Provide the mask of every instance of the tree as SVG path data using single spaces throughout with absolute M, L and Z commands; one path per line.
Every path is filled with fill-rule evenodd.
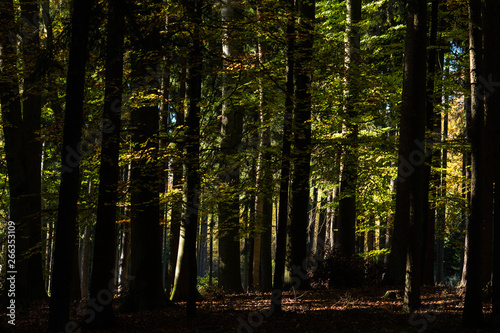
M 69 319 L 69 310 L 72 273 L 67 271 L 73 267 L 74 259 L 73 255 L 76 239 L 76 224 L 80 182 L 81 137 L 82 133 L 85 68 L 87 57 L 87 50 L 92 1 L 74 0 L 72 4 L 71 33 L 66 89 L 66 104 L 63 134 L 63 148 L 61 162 L 61 182 L 59 194 L 59 204 L 56 228 L 56 236 L 54 254 L 54 266 L 52 276 L 53 283 L 51 293 L 49 321 L 49 332 L 60 332 L 66 330 Z
M 492 299 L 493 315 L 500 316 L 500 218 L 500 144 L 500 136 L 496 130 L 492 141 L 495 148 L 493 163 L 494 167 L 493 171 L 495 188 L 494 197 L 493 255 Z M 500 44 L 497 40 L 496 36 L 500 33 L 500 23 L 495 19 L 500 13 L 500 4 L 498 1 L 488 0 L 485 2 L 484 21 L 484 55 L 485 67 L 491 71 L 491 79 L 497 83 L 500 79 L 500 67 L 497 62 L 500 58 Z M 493 128 L 497 128 L 500 124 L 500 92 L 497 88 L 485 95 L 485 107 L 491 118 Z
M 470 138 L 471 148 L 471 194 L 470 217 L 467 229 L 468 243 L 466 249 L 467 262 L 465 272 L 466 289 L 463 316 L 463 326 L 468 327 L 477 327 L 482 324 L 481 271 L 482 264 L 481 245 L 481 228 L 483 216 L 483 204 L 482 200 L 484 176 L 482 153 L 482 133 L 484 125 L 484 105 L 482 100 L 483 92 L 479 79 L 483 73 L 482 62 L 482 41 L 483 35 L 481 27 L 481 1 L 475 0 L 469 0 L 469 40 L 470 62 L 471 108 L 471 134 Z
M 355 253 L 356 217 L 356 188 L 358 167 L 357 166 L 357 156 L 356 152 L 358 136 L 358 122 L 360 103 L 356 102 L 360 95 L 358 70 L 360 59 L 360 38 L 359 25 L 361 18 L 361 0 L 348 0 L 346 3 L 347 9 L 345 47 L 345 71 L 344 78 L 345 82 L 344 101 L 344 122 L 343 131 L 346 138 L 346 144 L 344 145 L 341 160 L 341 164 L 339 212 L 339 250 L 343 255 L 350 256 Z
M 290 230 L 290 266 L 293 273 L 301 282 L 301 288 L 307 287 L 307 282 L 302 272 L 298 274 L 297 270 L 303 271 L 307 256 L 307 234 L 310 184 L 311 138 L 311 95 L 313 43 L 314 36 L 315 0 L 299 0 L 297 4 L 298 19 L 297 26 L 297 38 L 295 52 L 295 101 L 292 126 L 293 138 L 293 148 L 292 152 L 293 166 L 291 181 L 291 192 L 292 200 Z
M 161 16 L 152 14 L 161 11 L 161 2 L 153 0 L 136 5 L 135 10 L 136 29 L 132 31 L 132 48 L 134 53 L 132 59 L 132 78 L 134 85 L 130 125 L 132 136 L 131 188 L 131 267 L 130 271 L 133 279 L 125 302 L 119 308 L 124 311 L 137 311 L 157 308 L 167 306 L 167 298 L 163 289 L 161 258 L 161 236 L 159 198 L 159 181 L 161 181 L 161 165 L 158 158 L 159 140 L 158 135 L 159 125 L 158 92 L 159 82 L 149 71 L 160 63 L 161 55 L 159 54 L 160 30 L 162 26 Z M 154 21 L 149 21 L 152 16 Z
M 403 86 L 401 112 L 398 177 L 399 183 L 397 195 L 400 205 L 396 205 L 396 216 L 400 217 L 394 223 L 402 223 L 408 226 L 409 235 L 407 248 L 404 306 L 406 310 L 412 311 L 420 307 L 420 291 L 422 260 L 422 236 L 424 232 L 425 204 L 426 197 L 424 163 L 426 151 L 425 146 L 426 57 L 426 45 L 427 29 L 426 16 L 427 12 L 426 1 L 420 0 L 408 2 L 407 27 L 405 42 L 405 52 Z M 404 199 L 404 207 L 401 203 L 404 195 L 410 196 Z M 410 173 L 408 169 L 408 162 L 412 164 Z
M 275 313 L 278 314 L 282 312 L 282 295 L 284 280 L 286 257 L 286 244 L 288 229 L 289 195 L 290 171 L 291 163 L 290 159 L 291 149 L 292 122 L 293 112 L 294 75 L 295 63 L 295 20 L 293 0 L 285 0 L 283 4 L 285 8 L 286 18 L 286 72 L 285 103 L 283 121 L 283 135 L 281 155 L 280 189 L 279 196 L 279 208 L 277 226 L 275 264 L 273 287 L 277 292 L 275 300 L 272 300 L 271 309 L 275 308 Z
M 183 161 L 184 178 L 183 203 L 184 207 L 180 233 L 180 237 L 173 296 L 182 276 L 188 280 L 187 316 L 194 316 L 196 312 L 196 301 L 199 296 L 197 290 L 196 238 L 199 215 L 200 185 L 200 176 L 199 172 L 200 164 L 199 156 L 200 150 L 200 107 L 201 97 L 203 60 L 202 55 L 201 33 L 202 9 L 204 1 L 200 0 L 187 0 L 183 2 L 191 27 L 191 46 L 187 60 L 187 96 L 188 104 L 185 111 L 185 139 L 183 143 L 185 157 Z
M 95 312 L 95 317 L 90 316 L 91 321 L 87 325 L 91 327 L 108 327 L 114 324 L 113 304 L 115 256 L 116 250 L 116 236 L 115 225 L 117 213 L 119 170 L 119 161 L 122 93 L 124 32 L 124 12 L 123 7 L 117 0 L 110 0 L 108 10 L 106 56 L 105 93 L 103 109 L 103 139 L 101 155 L 99 181 L 99 192 L 95 233 L 93 260 L 89 300 L 100 300 L 105 292 L 109 298 L 102 302 L 103 311 L 94 311 L 93 307 L 88 309 Z
M 220 174 L 221 190 L 229 197 L 226 201 L 219 204 L 218 212 L 219 220 L 219 234 L 220 262 L 219 280 L 220 286 L 226 290 L 235 291 L 242 291 L 240 268 L 239 216 L 240 218 L 239 198 L 240 170 L 238 158 L 238 148 L 242 140 L 243 122 L 243 111 L 233 96 L 240 88 L 236 80 L 236 74 L 227 69 L 242 62 L 238 58 L 241 54 L 241 46 L 234 36 L 234 25 L 237 25 L 243 10 L 242 3 L 238 0 L 225 0 L 221 13 L 224 26 L 224 37 L 222 46 L 225 71 L 223 75 L 222 97 L 223 101 L 222 108 L 221 139 L 221 165 L 222 169 Z
M 22 255 L 18 257 L 17 266 L 16 297 L 19 303 L 27 305 L 29 301 L 46 296 L 44 285 L 42 268 L 41 201 L 41 142 L 39 138 L 41 123 L 41 91 L 39 83 L 43 72 L 37 60 L 40 53 L 40 43 L 37 18 L 40 7 L 35 3 L 24 1 L 20 2 L 22 24 L 18 25 L 15 19 L 15 7 L 13 2 L 2 1 L 2 18 L 3 26 L 16 30 L 3 32 L 4 36 L 0 42 L 3 47 L 2 56 L 3 65 L 2 74 L 7 82 L 3 83 L 5 91 L 2 97 L 2 119 L 4 126 L 5 148 L 9 178 L 10 210 L 9 218 L 15 223 L 17 232 L 16 251 Z M 16 49 L 20 49 L 21 57 L 17 63 Z M 21 90 L 23 95 L 17 96 Z M 18 32 L 17 26 L 22 27 Z

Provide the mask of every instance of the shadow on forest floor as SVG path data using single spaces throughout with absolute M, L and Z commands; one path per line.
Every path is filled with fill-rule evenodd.
M 382 297 L 387 289 L 382 287 L 369 287 L 365 288 L 286 292 L 284 298 L 284 316 L 275 317 L 259 311 L 269 309 L 270 293 L 247 293 L 212 297 L 208 296 L 206 301 L 198 303 L 198 315 L 194 318 L 185 318 L 185 303 L 178 303 L 178 306 L 158 310 L 136 313 L 117 314 L 117 325 L 114 329 L 87 331 L 91 332 L 279 332 L 372 332 L 376 333 L 389 332 L 401 333 L 424 332 L 500 332 L 500 322 L 493 323 L 489 318 L 491 313 L 491 303 L 485 303 L 483 311 L 489 328 L 480 330 L 466 330 L 461 328 L 461 315 L 463 308 L 463 297 L 457 289 L 440 287 L 422 288 L 423 309 L 411 315 L 401 311 L 402 299 L 386 299 Z M 43 302 L 17 313 L 15 330 L 7 326 L 7 332 L 45 332 L 47 326 L 48 310 L 48 302 Z M 4 310 L 1 317 L 7 318 Z M 1 324 L 6 327 L 5 318 Z

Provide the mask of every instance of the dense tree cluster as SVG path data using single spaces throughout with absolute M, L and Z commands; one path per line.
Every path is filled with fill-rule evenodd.
M 283 289 L 309 289 L 341 267 L 384 267 L 385 272 L 376 278 L 389 285 L 405 285 L 404 308 L 410 312 L 420 308 L 420 286 L 446 283 L 465 286 L 464 326 L 474 327 L 482 323 L 482 289 L 492 284 L 494 315 L 500 315 L 500 213 L 500 197 L 496 185 L 500 179 L 500 80 L 499 3 L 495 0 L 417 0 L 405 1 L 235 0 L 57 1 L 1 0 L 0 5 L 0 210 L 3 296 L 7 299 L 9 221 L 14 221 L 16 233 L 16 301 L 19 307 L 50 295 L 49 332 L 61 332 L 71 325 L 101 328 L 115 325 L 113 296 L 125 296 L 118 311 L 140 311 L 168 306 L 171 302 L 187 301 L 187 315 L 195 315 L 203 284 L 216 285 L 224 292 L 273 291 L 272 308 L 278 314 Z M 70 323 L 70 301 L 84 298 L 88 302 L 80 323 Z M 314 276 L 318 261 L 326 260 L 320 276 Z

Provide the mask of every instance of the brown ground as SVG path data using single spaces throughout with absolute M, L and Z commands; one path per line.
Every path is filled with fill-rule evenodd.
M 204 302 L 199 303 L 197 318 L 186 318 L 185 313 L 185 305 L 181 303 L 174 307 L 139 313 L 117 314 L 118 322 L 117 327 L 111 330 L 90 331 L 94 332 L 275 332 L 392 332 L 401 333 L 424 332 L 500 332 L 500 322 L 495 322 L 490 318 L 491 304 L 485 303 L 484 310 L 487 328 L 480 330 L 466 330 L 461 328 L 461 313 L 463 309 L 463 297 L 457 289 L 438 287 L 422 289 L 424 309 L 412 315 L 401 312 L 402 299 L 382 299 L 387 289 L 379 287 L 354 289 L 320 290 L 289 292 L 285 293 L 284 304 L 285 315 L 277 317 L 259 311 L 269 309 L 270 294 L 251 293 L 232 295 L 213 295 Z M 15 332 L 46 332 L 48 313 L 48 302 L 40 302 L 28 310 L 21 311 L 17 314 Z M 5 312 L 2 312 L 2 325 L 9 333 L 13 329 L 5 325 Z

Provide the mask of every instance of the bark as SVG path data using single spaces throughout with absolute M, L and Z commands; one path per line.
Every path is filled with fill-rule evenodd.
M 346 3 L 347 9 L 345 47 L 345 57 L 344 61 L 345 69 L 345 79 L 344 102 L 343 110 L 344 116 L 344 120 L 343 133 L 346 139 L 346 144 L 344 145 L 341 160 L 341 164 L 339 212 L 339 244 L 338 248 L 343 255 L 348 256 L 352 256 L 355 252 L 356 226 L 356 208 L 357 164 L 357 150 L 358 130 L 357 119 L 360 113 L 357 101 L 359 97 L 360 92 L 358 72 L 357 66 L 360 61 L 360 35 L 358 25 L 361 19 L 361 0 L 348 0 Z
M 260 235 L 260 243 L 261 247 L 260 252 L 260 291 L 269 291 L 272 287 L 272 248 L 272 190 L 273 179 L 272 170 L 271 135 L 271 111 L 266 103 L 271 97 L 268 89 L 261 80 L 260 85 L 260 95 L 259 118 L 260 125 L 259 138 L 259 151 L 257 171 L 257 201 L 256 205 L 257 211 L 257 218 L 261 223 L 262 231 Z M 259 41 L 259 60 L 262 65 L 267 61 L 266 57 L 267 51 L 266 42 Z
M 242 4 L 239 0 L 225 0 L 222 11 L 222 18 L 225 29 L 222 47 L 224 60 L 223 65 L 226 71 L 223 75 L 222 97 L 224 101 L 222 106 L 221 143 L 221 161 L 222 171 L 219 177 L 225 197 L 224 202 L 219 204 L 218 210 L 219 218 L 219 284 L 224 290 L 241 292 L 240 255 L 239 226 L 240 208 L 239 198 L 240 174 L 238 147 L 241 143 L 243 126 L 243 111 L 236 99 L 241 88 L 237 87 L 236 74 L 228 69 L 233 63 L 241 63 L 238 58 L 242 51 L 241 47 L 234 35 L 236 25 L 241 18 Z
M 438 94 L 435 87 L 438 76 L 441 71 L 439 70 L 438 46 L 437 38 L 438 28 L 439 0 L 433 0 L 430 21 L 431 28 L 430 33 L 427 70 L 428 70 L 426 105 L 426 130 L 429 135 L 427 142 L 428 148 L 431 153 L 426 156 L 425 169 L 425 184 L 427 197 L 425 201 L 425 205 L 424 230 L 425 230 L 423 244 L 424 244 L 422 258 L 424 264 L 423 266 L 422 283 L 426 285 L 434 285 L 434 250 L 435 228 L 436 211 L 435 206 L 440 181 L 439 174 L 431 170 L 437 168 L 440 161 L 440 150 L 434 148 L 436 142 L 440 142 L 441 130 L 441 116 L 437 111 L 435 105 L 439 105 L 441 98 L 441 94 Z
M 87 55 L 87 50 L 92 1 L 74 0 L 71 21 L 71 36 L 69 52 L 69 60 L 66 89 L 66 106 L 63 133 L 63 147 L 61 163 L 62 167 L 59 197 L 59 203 L 54 254 L 54 267 L 52 275 L 53 284 L 51 294 L 49 320 L 48 328 L 49 332 L 58 332 L 65 331 L 69 318 L 70 292 L 72 273 L 67 271 L 74 266 L 74 259 L 73 255 L 76 241 L 77 206 L 80 186 L 80 157 L 79 153 L 82 133 L 85 68 Z
M 183 201 L 184 207 L 180 236 L 177 264 L 173 295 L 178 284 L 180 276 L 185 272 L 188 283 L 187 308 L 187 316 L 196 316 L 196 301 L 199 296 L 196 288 L 197 284 L 196 241 L 199 210 L 200 188 L 200 176 L 199 172 L 200 162 L 199 158 L 200 142 L 200 109 L 202 78 L 202 60 L 201 27 L 203 0 L 186 0 L 184 4 L 189 21 L 192 25 L 191 36 L 191 47 L 188 53 L 187 67 L 189 71 L 187 77 L 187 93 L 188 105 L 185 112 L 185 140 L 183 145 L 185 158 L 183 161 L 184 179 Z
M 407 29 L 405 41 L 405 64 L 403 81 L 401 126 L 398 176 L 400 183 L 409 183 L 409 198 L 408 205 L 402 209 L 408 215 L 400 216 L 408 226 L 411 237 L 409 237 L 406 251 L 407 257 L 406 265 L 405 290 L 403 308 L 408 311 L 413 311 L 420 306 L 420 289 L 422 269 L 422 244 L 424 229 L 426 191 L 424 163 L 426 154 L 425 142 L 426 64 L 426 45 L 427 29 L 426 18 L 427 12 L 426 1 L 422 0 L 410 1 L 408 6 L 407 23 Z M 412 164 L 413 172 L 405 173 L 403 162 L 408 161 Z M 397 193 L 398 196 L 404 193 Z
M 297 8 L 298 12 L 297 35 L 295 66 L 296 75 L 295 82 L 295 103 L 293 113 L 293 149 L 292 153 L 293 161 L 293 170 L 291 182 L 292 201 L 290 231 L 290 267 L 296 290 L 300 285 L 301 289 L 308 288 L 308 277 L 304 272 L 307 259 L 307 236 L 309 197 L 310 188 L 311 134 L 311 87 L 312 75 L 311 64 L 313 52 L 313 41 L 315 13 L 315 0 L 299 0 Z
M 471 195 L 470 218 L 467 228 L 468 242 L 466 250 L 467 260 L 465 271 L 465 277 L 466 287 L 464 307 L 462 320 L 465 327 L 478 327 L 483 321 L 482 302 L 481 269 L 483 265 L 481 238 L 481 229 L 484 217 L 483 213 L 484 167 L 482 155 L 482 132 L 484 128 L 484 106 L 481 97 L 483 93 L 479 80 L 483 72 L 482 63 L 482 40 L 481 17 L 481 0 L 469 0 L 469 38 L 470 60 L 471 106 L 471 134 L 470 138 L 471 148 Z
M 164 307 L 167 303 L 167 299 L 163 289 L 161 247 L 162 247 L 160 217 L 159 191 L 162 180 L 162 165 L 158 158 L 159 142 L 158 134 L 159 128 L 159 120 L 158 99 L 152 99 L 148 96 L 157 94 L 159 83 L 156 77 L 149 74 L 151 68 L 156 68 L 162 58 L 158 53 L 160 38 L 159 30 L 163 27 L 163 23 L 158 16 L 153 16 L 160 6 L 160 1 L 150 1 L 136 5 L 134 12 L 140 24 L 131 31 L 131 44 L 134 54 L 131 60 L 132 70 L 131 76 L 134 88 L 131 113 L 132 150 L 131 177 L 130 185 L 131 191 L 131 258 L 130 273 L 133 277 L 126 300 L 120 307 L 120 311 L 139 311 Z M 155 20 L 143 21 L 145 16 L 152 16 Z
M 462 185 L 462 195 L 465 200 L 466 204 L 462 212 L 463 217 L 463 226 L 465 230 L 467 230 L 470 222 L 470 214 L 467 213 L 470 211 L 471 195 L 470 186 L 467 185 L 471 183 L 471 153 L 472 152 L 468 151 L 463 154 L 463 173 L 464 181 Z M 471 134 L 471 125 L 472 121 L 471 110 L 471 98 L 464 98 L 464 103 L 466 123 L 465 134 L 465 138 L 467 142 L 470 142 Z M 461 279 L 460 286 L 465 288 L 466 282 L 465 276 L 466 278 L 467 257 L 469 242 L 469 236 L 466 231 L 464 242 L 464 250 L 462 266 Z
M 271 310 L 274 309 L 276 314 L 282 313 L 282 296 L 285 268 L 287 235 L 288 231 L 288 218 L 289 196 L 291 142 L 293 105 L 294 77 L 295 61 L 294 57 L 295 51 L 295 20 L 293 6 L 293 0 L 286 0 L 284 3 L 287 17 L 286 36 L 287 45 L 286 56 L 286 90 L 283 126 L 283 139 L 281 153 L 281 164 L 279 208 L 277 226 L 275 264 L 273 287 L 277 293 L 275 299 L 271 304 Z
M 446 211 L 446 204 L 440 204 L 437 209 L 436 236 L 436 283 L 442 283 L 444 278 L 444 243 Z M 442 162 L 441 167 L 442 169 L 440 177 L 439 196 L 446 201 L 447 182 L 446 184 L 447 168 L 447 149 L 443 148 L 441 158 Z M 448 130 L 448 112 L 446 109 L 443 122 L 443 142 L 446 142 Z
M 495 58 L 495 45 L 498 35 L 493 31 L 497 24 L 495 19 L 491 12 L 495 11 L 491 1 L 482 1 L 487 7 L 483 9 L 482 17 L 483 21 L 484 47 L 484 67 L 483 76 L 479 77 L 480 83 L 484 90 L 480 98 L 484 103 L 484 123 L 481 135 L 485 138 L 494 138 L 496 130 L 494 117 L 498 111 L 495 90 L 499 89 L 492 86 L 498 81 L 492 81 L 496 75 L 495 69 L 498 58 Z M 483 177 L 482 211 L 483 215 L 481 225 L 481 244 L 482 250 L 481 287 L 484 288 L 491 282 L 492 266 L 493 236 L 493 218 L 494 204 L 493 200 L 494 192 L 494 158 L 490 158 L 495 155 L 495 141 L 490 139 L 486 139 L 482 141 Z
M 173 199 L 172 205 L 170 229 L 169 257 L 168 270 L 168 280 L 166 290 L 167 295 L 171 295 L 171 291 L 174 285 L 175 273 L 179 244 L 180 232 L 180 228 L 182 217 L 182 196 L 178 196 Z M 181 57 L 181 69 L 179 74 L 178 91 L 178 100 L 176 104 L 176 126 L 179 131 L 184 124 L 184 103 L 186 95 L 186 66 L 185 59 Z M 180 156 L 174 156 L 173 161 L 173 173 L 172 186 L 173 190 L 178 190 L 182 191 L 182 181 L 183 173 L 182 160 Z M 178 143 L 178 151 L 183 151 L 182 143 Z
M 116 233 L 115 222 L 117 217 L 118 185 L 120 174 L 119 163 L 122 93 L 124 38 L 124 28 L 125 24 L 123 6 L 118 0 L 110 0 L 107 15 L 107 37 L 105 67 L 105 93 L 103 109 L 103 115 L 102 144 L 99 179 L 99 189 L 94 241 L 94 250 L 89 300 L 100 300 L 99 296 L 105 292 L 108 298 L 101 302 L 102 311 L 95 311 L 95 316 L 84 321 L 88 326 L 94 328 L 104 328 L 113 326 L 115 322 L 113 310 L 114 274 L 116 247 Z
M 496 158 L 491 159 L 487 152 L 485 159 L 492 160 L 493 168 L 492 172 L 495 185 L 494 198 L 493 252 L 492 283 L 492 298 L 493 316 L 500 317 L 500 144 L 500 136 L 496 130 L 495 132 L 491 133 L 493 140 L 489 140 L 493 149 L 491 152 Z M 498 1 L 486 0 L 486 4 L 484 20 L 485 24 L 484 34 L 485 52 L 485 67 L 491 71 L 488 76 L 491 74 L 491 81 L 496 82 L 500 81 L 500 67 L 497 62 L 500 58 L 500 42 L 496 39 L 500 33 L 500 24 L 496 18 L 500 13 L 500 4 Z M 500 91 L 497 89 L 489 89 L 485 94 L 486 121 L 491 121 L 490 127 L 498 130 L 500 123 Z M 488 259 L 491 252 L 485 254 Z
M 26 25 L 21 32 L 21 56 L 23 72 L 18 71 L 16 49 L 18 34 L 12 30 L 10 34 L 5 32 L 0 41 L 2 48 L 2 76 L 7 80 L 1 84 L 2 119 L 4 130 L 7 171 L 9 176 L 10 212 L 9 219 L 15 223 L 16 229 L 16 251 L 18 255 L 15 269 L 17 273 L 16 284 L 16 298 L 19 305 L 26 305 L 32 300 L 39 299 L 46 296 L 43 278 L 42 234 L 41 211 L 41 142 L 38 138 L 41 118 L 41 94 L 39 82 L 41 78 L 41 71 L 37 61 L 40 47 L 38 29 L 38 21 L 31 23 L 33 17 L 38 14 L 38 4 L 21 1 L 21 19 Z M 14 3 L 10 1 L 2 1 L 2 27 L 16 28 Z M 22 78 L 22 96 L 20 96 L 20 83 L 17 74 Z M 31 256 L 25 256 L 27 252 L 31 252 Z

